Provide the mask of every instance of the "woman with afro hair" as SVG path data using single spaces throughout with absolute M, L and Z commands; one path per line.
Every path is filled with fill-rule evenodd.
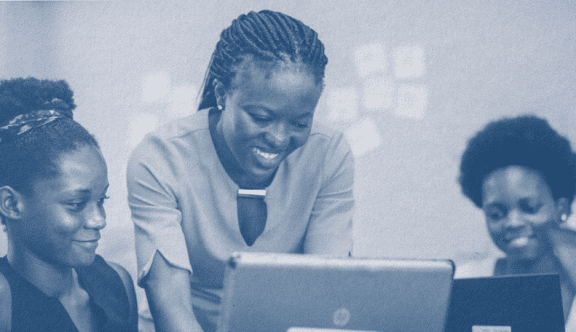
M 461 160 L 459 181 L 463 194 L 484 212 L 488 231 L 495 244 L 506 256 L 488 264 L 488 272 L 483 274 L 499 276 L 507 275 L 551 273 L 559 274 L 565 316 L 567 324 L 573 324 L 576 308 L 572 305 L 576 292 L 576 257 L 571 254 L 576 246 L 576 234 L 563 226 L 570 215 L 576 188 L 576 157 L 568 140 L 553 130 L 545 119 L 527 115 L 493 121 L 470 139 Z M 470 274 L 472 265 L 463 265 L 457 272 L 456 277 L 483 276 Z
M 138 318 L 133 283 L 125 269 L 116 264 L 108 263 L 95 253 L 102 228 L 106 225 L 104 206 L 108 186 L 107 167 L 97 142 L 81 125 L 73 120 L 74 101 L 72 92 L 65 81 L 38 80 L 34 78 L 0 80 L 0 219 L 8 238 L 7 255 L 0 259 L 0 331 L 137 331 Z

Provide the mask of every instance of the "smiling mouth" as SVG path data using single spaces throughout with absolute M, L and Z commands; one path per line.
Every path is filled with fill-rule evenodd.
M 261 150 L 255 147 L 254 146 L 253 150 L 256 154 L 262 157 L 267 160 L 271 160 L 275 158 L 280 154 L 278 153 L 268 153 Z
M 537 237 L 533 235 L 530 236 L 522 236 L 514 238 L 509 239 L 508 238 L 506 242 L 509 247 L 514 247 L 518 248 L 527 246 L 531 240 L 535 239 Z
M 92 240 L 90 241 L 75 241 L 77 244 L 86 250 L 91 250 L 89 251 L 95 250 L 98 246 L 98 240 Z

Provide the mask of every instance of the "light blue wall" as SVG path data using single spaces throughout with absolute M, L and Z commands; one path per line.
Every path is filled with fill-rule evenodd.
M 343 1 L 286 1 L 231 1 L 0 3 L 0 78 L 24 76 L 67 80 L 75 92 L 77 120 L 97 136 L 109 166 L 111 200 L 107 201 L 108 226 L 104 231 L 99 252 L 108 259 L 123 264 L 135 275 L 132 226 L 126 202 L 125 167 L 127 156 L 142 133 L 167 120 L 194 111 L 195 99 L 211 54 L 222 30 L 240 13 L 267 8 L 282 11 L 307 23 L 319 33 L 329 58 L 325 91 L 318 108 L 316 119 L 346 131 L 356 151 L 356 183 L 355 256 L 451 258 L 458 262 L 492 255 L 496 252 L 485 232 L 482 214 L 461 195 L 456 181 L 460 156 L 468 139 L 489 120 L 529 112 L 546 117 L 557 130 L 576 143 L 576 1 Z M 0 255 L 5 251 L 5 237 L 0 237 Z

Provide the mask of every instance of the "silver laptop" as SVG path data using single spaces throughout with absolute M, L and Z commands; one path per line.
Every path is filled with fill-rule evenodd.
M 444 328 L 449 301 L 454 268 L 453 262 L 448 260 L 407 260 L 385 259 L 333 258 L 323 256 L 288 254 L 244 253 L 234 253 L 227 264 L 224 286 L 225 290 L 217 332 L 270 332 L 393 331 L 442 332 Z

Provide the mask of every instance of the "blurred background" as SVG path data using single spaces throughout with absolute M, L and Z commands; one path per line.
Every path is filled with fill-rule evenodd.
M 107 224 L 97 253 L 126 267 L 135 278 L 136 270 L 133 230 L 126 198 L 125 169 L 128 155 L 145 134 L 163 123 L 196 111 L 198 93 L 211 55 L 222 31 L 240 14 L 253 10 L 270 9 L 283 12 L 301 20 L 317 31 L 326 48 L 328 59 L 324 93 L 318 106 L 315 119 L 345 132 L 356 157 L 355 197 L 357 201 L 354 226 L 355 256 L 405 258 L 450 258 L 458 264 L 499 255 L 486 233 L 482 212 L 461 194 L 457 180 L 460 157 L 469 138 L 489 121 L 506 116 L 530 113 L 546 118 L 555 129 L 576 144 L 576 1 L 566 0 L 550 1 L 464 1 L 390 0 L 354 1 L 336 0 L 314 1 L 285 0 L 267 1 L 232 1 L 197 0 L 145 2 L 127 1 L 93 2 L 0 2 L 0 79 L 33 76 L 42 79 L 66 79 L 74 92 L 77 106 L 75 118 L 97 137 L 108 164 L 111 199 L 106 202 Z M 144 317 L 147 310 L 143 291 L 138 288 L 139 306 Z M 0 256 L 6 252 L 6 238 L 4 232 L 0 236 Z M 150 328 L 143 320 L 142 331 Z

